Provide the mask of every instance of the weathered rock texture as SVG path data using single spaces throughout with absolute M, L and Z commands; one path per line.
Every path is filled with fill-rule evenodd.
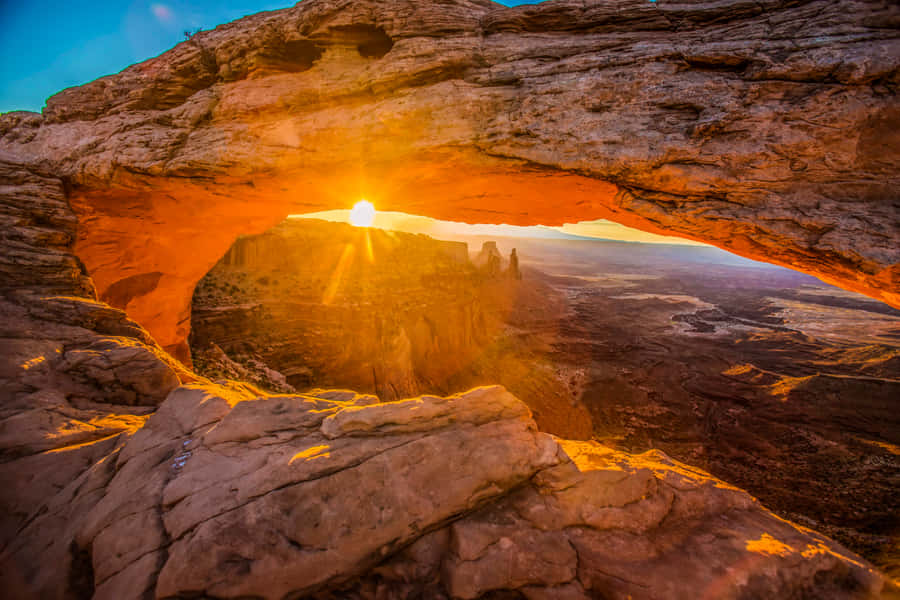
M 77 251 L 103 298 L 123 306 L 168 348 L 183 351 L 192 287 L 240 233 L 267 229 L 289 212 L 348 205 L 364 194 L 381 207 L 466 220 L 548 223 L 606 216 L 650 229 L 667 228 L 769 260 L 787 262 L 896 303 L 897 6 L 878 2 L 557 2 L 507 11 L 489 2 L 308 0 L 288 10 L 261 14 L 198 36 L 156 59 L 50 99 L 44 116 L 18 112 L 1 118 L 0 233 L 0 387 L 3 393 L 1 588 L 10 597 L 93 598 L 320 595 L 473 597 L 502 589 L 530 597 L 695 598 L 699 589 L 714 597 L 876 597 L 888 591 L 882 575 L 832 542 L 772 516 L 745 494 L 655 454 L 631 457 L 598 447 L 569 445 L 537 432 L 525 406 L 500 389 L 381 405 L 352 393 L 267 398 L 247 387 L 176 386 L 190 377 L 123 313 L 97 301 L 71 246 L 75 212 L 80 216 Z
M 447 391 L 447 382 L 476 359 L 502 326 L 501 309 L 486 301 L 514 295 L 515 289 L 498 289 L 493 279 L 484 276 L 470 263 L 465 243 L 432 240 L 426 236 L 358 228 L 345 224 L 302 219 L 288 221 L 262 235 L 241 237 L 198 285 L 193 301 L 191 345 L 195 355 L 214 343 L 232 357 L 255 356 L 280 373 L 299 391 L 313 387 L 342 387 L 376 394 L 383 400 L 392 400 Z M 197 356 L 201 370 L 208 362 Z
M 96 300 L 92 283 L 71 250 L 75 240 L 76 219 L 66 201 L 61 180 L 0 155 L 0 171 L 4 184 L 0 189 L 0 396 L 0 549 L 7 546 L 43 505 L 83 474 L 90 471 L 126 437 L 140 428 L 156 406 L 182 381 L 200 380 L 167 355 L 139 325 L 127 318 L 124 313 Z M 51 572 L 54 559 L 69 560 L 66 546 L 35 568 Z M 58 521 L 45 522 L 51 537 L 62 526 Z M 80 500 L 89 506 L 92 491 Z
M 14 113 L 1 117 L 2 149 L 58 173 L 71 187 L 70 199 L 81 220 L 77 252 L 93 277 L 101 297 L 126 310 L 172 352 L 184 359 L 192 288 L 240 233 L 261 232 L 291 213 L 348 206 L 364 195 L 381 208 L 467 221 L 554 224 L 605 217 L 651 231 L 667 231 L 712 243 L 743 255 L 791 266 L 898 306 L 898 206 L 900 6 L 883 0 L 607 1 L 559 0 L 507 9 L 486 0 L 307 0 L 290 9 L 263 13 L 197 35 L 159 57 L 49 99 L 44 114 Z
M 2 189 L 0 255 L 6 258 L 0 283 L 0 389 L 4 395 L 0 425 L 0 587 L 9 598 L 108 599 L 198 597 L 420 597 L 424 589 L 434 597 L 474 598 L 495 589 L 542 597 L 695 597 L 696 589 L 707 589 L 719 598 L 775 595 L 873 599 L 896 588 L 870 565 L 829 540 L 774 517 L 743 492 L 656 455 L 631 457 L 597 446 L 570 445 L 538 432 L 527 408 L 502 388 L 484 388 L 449 398 L 426 397 L 386 404 L 349 392 L 267 397 L 245 385 L 175 387 L 190 376 L 121 312 L 91 298 L 93 290 L 71 252 L 71 214 L 57 179 L 6 159 L 1 167 L 11 184 Z
M 146 332 L 121 311 L 96 301 L 93 285 L 72 251 L 77 220 L 67 204 L 61 181 L 49 174 L 34 171 L 8 157 L 0 156 L 0 224 L 0 398 L 0 487 L 19 493 L 2 495 L 2 540 L 8 540 L 37 502 L 64 485 L 109 450 L 117 434 L 138 428 L 148 414 L 180 381 L 194 378 L 159 348 Z M 47 454 L 64 452 L 53 458 Z
M 654 453 L 632 457 L 595 444 L 564 443 L 537 431 L 526 407 L 500 387 L 482 388 L 451 398 L 425 397 L 385 404 L 350 392 L 323 392 L 316 395 L 257 397 L 205 385 L 176 389 L 138 432 L 117 441 L 107 455 L 51 497 L 5 548 L 0 564 L 6 589 L 21 597 L 62 598 L 78 593 L 97 599 L 212 597 L 296 598 L 305 597 L 412 598 L 477 598 L 492 590 L 517 591 L 527 598 L 696 598 L 698 591 L 716 598 L 759 597 L 873 598 L 886 589 L 884 578 L 863 561 L 827 539 L 776 518 L 741 491 Z

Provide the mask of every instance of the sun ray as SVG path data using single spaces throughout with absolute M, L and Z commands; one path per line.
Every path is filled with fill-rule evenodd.
M 352 263 L 355 252 L 355 246 L 349 243 L 345 245 L 344 249 L 326 290 L 323 296 L 323 304 L 330 305 L 333 301 L 339 289 L 344 273 Z
M 366 248 L 367 258 L 370 264 L 375 262 L 373 247 L 369 228 L 366 228 L 365 233 Z

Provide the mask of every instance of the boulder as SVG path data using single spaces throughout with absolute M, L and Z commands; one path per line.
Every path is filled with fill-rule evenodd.
M 445 398 L 427 396 L 384 404 L 347 392 L 255 397 L 245 390 L 203 384 L 177 388 L 139 430 L 110 444 L 109 453 L 54 495 L 6 546 L 0 564 L 6 583 L 17 582 L 24 597 L 63 598 L 78 593 L 97 599 L 204 597 L 478 598 L 490 593 L 518 593 L 527 598 L 696 598 L 698 593 L 718 598 L 769 597 L 875 598 L 892 585 L 868 563 L 824 537 L 777 518 L 742 491 L 654 451 L 633 457 L 592 442 L 566 442 L 538 431 L 526 406 L 497 385 Z

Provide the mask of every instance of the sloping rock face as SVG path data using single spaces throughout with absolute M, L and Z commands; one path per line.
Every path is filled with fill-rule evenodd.
M 141 427 L 148 416 L 181 381 L 199 380 L 165 353 L 142 328 L 121 312 L 95 300 L 93 285 L 71 250 L 75 240 L 76 219 L 66 201 L 61 181 L 47 173 L 38 172 L 6 157 L 0 157 L 0 174 L 5 184 L 0 189 L 0 328 L 0 489 L 0 546 L 8 544 L 38 507 L 108 454 L 117 443 Z
M 717 598 L 760 597 L 876 598 L 886 587 L 881 574 L 833 542 L 774 517 L 743 492 L 655 453 L 631 457 L 591 443 L 564 443 L 537 431 L 526 407 L 500 387 L 480 388 L 452 398 L 425 397 L 385 404 L 350 392 L 255 398 L 211 386 L 191 386 L 174 391 L 144 426 L 57 494 L 5 549 L 1 564 L 7 588 L 22 597 L 111 599 L 204 597 L 477 598 L 496 590 L 527 598 L 696 598 L 698 590 Z M 47 558 L 59 558 L 55 568 L 47 568 Z
M 364 195 L 380 208 L 465 221 L 554 224 L 605 217 L 651 231 L 673 232 L 755 258 L 787 265 L 899 306 L 897 241 L 900 237 L 897 199 L 900 116 L 896 95 L 900 72 L 900 6 L 879 0 L 647 1 L 560 0 L 509 9 L 485 0 L 306 0 L 293 8 L 258 14 L 198 35 L 157 58 L 51 98 L 43 114 L 15 113 L 1 117 L 0 148 L 28 162 L 46 166 L 70 184 L 72 204 L 81 219 L 78 250 L 101 295 L 143 324 L 165 348 L 186 360 L 191 290 L 240 233 L 261 233 L 288 214 L 348 206 Z
M 71 252 L 73 219 L 58 178 L 6 159 L 0 168 L 11 184 L 1 189 L 3 273 L 0 283 L 0 388 L 3 399 L 0 427 L 0 587 L 9 597 L 53 599 L 107 598 L 262 597 L 469 598 L 503 592 L 524 597 L 692 597 L 702 588 L 721 598 L 772 595 L 873 599 L 897 589 L 870 565 L 829 540 L 774 517 L 743 492 L 654 454 L 632 457 L 594 445 L 573 445 L 539 432 L 526 407 L 499 386 L 448 398 L 426 397 L 386 404 L 348 391 L 272 397 L 241 384 L 176 386 L 194 377 L 169 358 L 137 324 L 92 297 L 92 287 Z M 702 559 L 686 560 L 684 548 L 696 549 Z

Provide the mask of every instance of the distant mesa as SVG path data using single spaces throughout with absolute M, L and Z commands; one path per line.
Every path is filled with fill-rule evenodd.
M 514 311 L 513 305 L 525 301 L 519 290 L 521 275 L 516 254 L 504 262 L 495 242 L 486 242 L 472 262 L 466 242 L 436 240 L 424 235 L 371 229 L 363 231 L 346 224 L 309 219 L 290 219 L 261 235 L 240 237 L 198 285 L 192 301 L 190 342 L 195 368 L 207 376 L 245 379 L 272 391 L 302 390 L 324 386 L 344 387 L 378 395 L 384 401 L 428 393 L 452 393 L 491 380 L 479 378 L 486 361 L 485 352 L 497 339 Z

